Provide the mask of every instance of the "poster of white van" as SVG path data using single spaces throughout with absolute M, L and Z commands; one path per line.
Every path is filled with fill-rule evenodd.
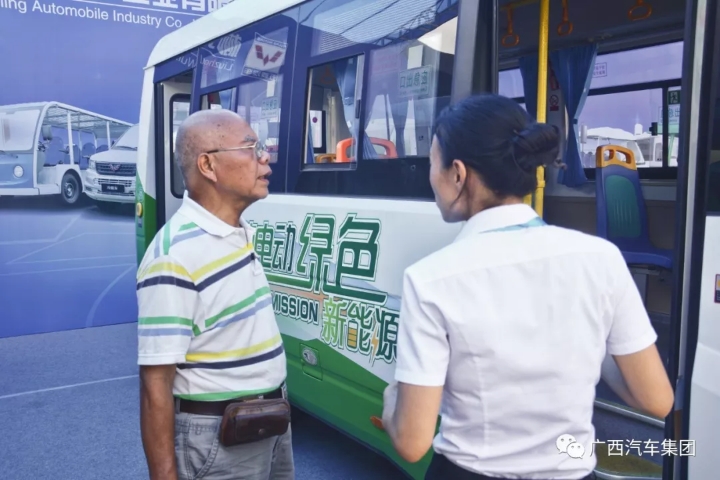
M 113 210 L 118 203 L 135 203 L 135 186 L 138 140 L 138 125 L 136 124 L 128 129 L 109 149 L 98 151 L 90 157 L 87 169 L 84 176 L 84 190 L 86 195 L 92 199 L 101 210 Z

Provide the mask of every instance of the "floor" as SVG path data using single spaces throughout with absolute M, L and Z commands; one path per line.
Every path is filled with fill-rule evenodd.
M 16 480 L 93 480 L 104 479 L 123 480 L 148 479 L 139 430 L 136 325 L 128 324 L 0 339 L 0 364 L 4 367 L 0 380 L 0 452 L 0 470 L 5 478 Z M 403 478 L 390 462 L 320 422 L 298 411 L 293 411 L 294 453 L 298 480 L 377 479 Z

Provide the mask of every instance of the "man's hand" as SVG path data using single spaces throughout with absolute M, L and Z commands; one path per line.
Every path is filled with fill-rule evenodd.
M 159 365 L 157 366 L 140 366 L 140 373 L 141 386 L 140 391 L 140 404 L 141 432 L 144 450 L 146 455 L 151 480 L 178 480 L 175 453 L 174 427 L 175 415 L 172 388 L 176 369 L 176 365 Z

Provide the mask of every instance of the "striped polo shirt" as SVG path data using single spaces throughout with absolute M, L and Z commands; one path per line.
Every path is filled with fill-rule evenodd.
M 184 194 L 182 206 L 157 234 L 148 248 L 139 268 L 137 277 L 138 321 L 138 365 L 178 364 L 172 393 L 177 397 L 193 400 L 216 401 L 272 391 L 280 386 L 286 378 L 286 359 L 280 334 L 272 306 L 272 295 L 262 266 L 254 253 L 252 227 L 241 219 L 239 228 L 228 225 Z

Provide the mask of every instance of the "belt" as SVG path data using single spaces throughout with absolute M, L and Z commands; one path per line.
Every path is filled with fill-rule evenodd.
M 270 392 L 259 395 L 248 396 L 222 401 L 198 401 L 175 398 L 175 413 L 186 413 L 198 415 L 217 416 L 223 416 L 227 407 L 231 404 L 254 399 L 276 399 L 285 398 L 284 390 L 286 389 L 284 384 Z

